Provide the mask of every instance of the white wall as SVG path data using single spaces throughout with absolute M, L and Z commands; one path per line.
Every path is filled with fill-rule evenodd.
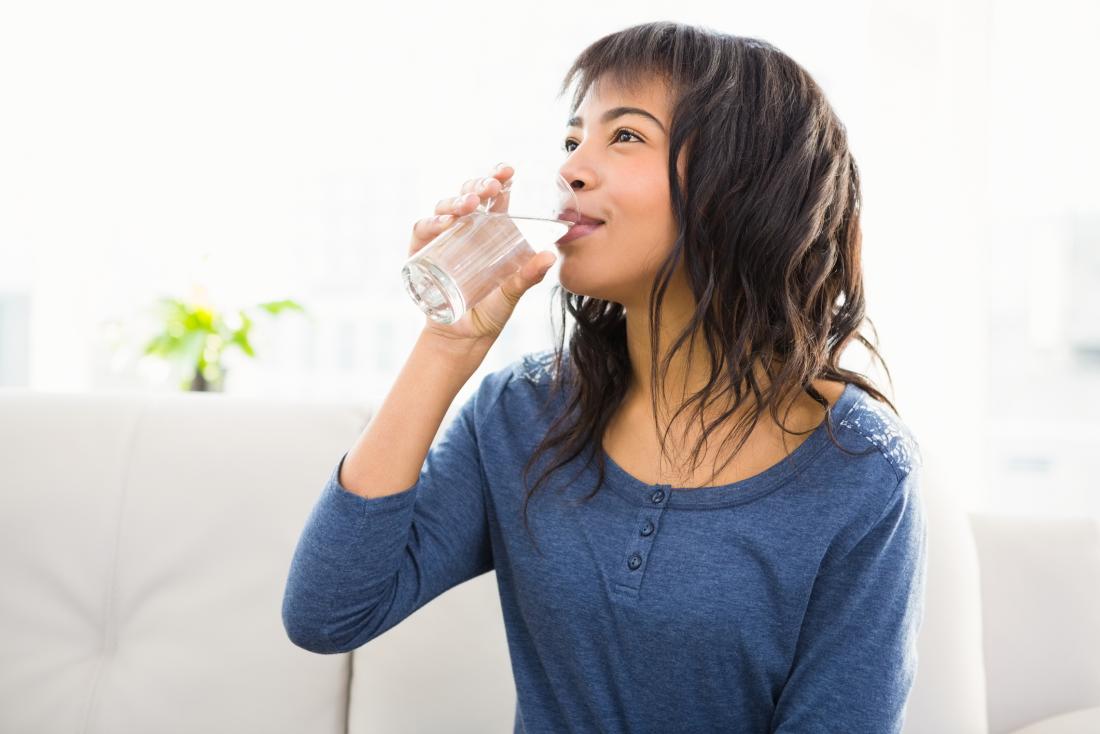
M 231 1 L 170 6 L 134 2 L 6 4 L 0 14 L 0 293 L 25 294 L 30 304 L 24 383 L 43 390 L 174 389 L 167 374 L 133 352 L 152 327 L 146 307 L 160 294 L 188 295 L 200 284 L 216 305 L 232 309 L 264 300 L 295 298 L 312 314 L 256 324 L 257 361 L 230 355 L 229 392 L 382 398 L 423 322 L 398 279 L 412 223 L 461 184 L 499 162 L 538 150 L 557 157 L 567 101 L 552 98 L 573 55 L 601 35 L 644 20 L 672 19 L 769 39 L 814 73 L 847 126 L 863 176 L 865 277 L 869 304 L 903 415 L 969 506 L 1009 504 L 1005 479 L 1025 463 L 1002 455 L 1018 432 L 998 421 L 1006 390 L 1037 395 L 1065 387 L 1044 404 L 1055 424 L 1073 410 L 1096 416 L 1100 390 L 1070 392 L 1071 385 L 1095 385 L 1096 371 L 1076 371 L 1078 383 L 1049 376 L 1051 364 L 1070 375 L 1069 348 L 1047 327 L 1056 317 L 1087 333 L 1097 321 L 1071 312 L 1052 318 L 1050 295 L 1061 293 L 1061 260 L 1043 255 L 1064 238 L 1065 221 L 1087 222 L 1096 205 L 1095 95 L 1088 95 L 1097 52 L 1084 50 L 1097 11 L 1063 0 L 1038 8 L 1021 2 L 676 3 L 637 2 L 593 5 L 481 4 L 252 3 Z M 548 345 L 550 274 L 523 302 L 483 370 Z M 1004 349 L 1027 354 L 1038 371 L 1006 373 Z M 1024 329 L 1063 357 L 1058 361 L 1014 333 Z

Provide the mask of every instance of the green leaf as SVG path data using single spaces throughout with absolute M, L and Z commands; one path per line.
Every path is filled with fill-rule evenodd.
M 232 335 L 231 343 L 236 344 L 250 357 L 255 357 L 255 352 L 248 339 L 246 332 L 243 330 L 239 330 Z
M 305 309 L 299 304 L 293 300 L 285 299 L 284 300 L 267 302 L 257 304 L 258 307 L 263 309 L 272 315 L 276 315 L 285 310 L 296 310 L 304 313 Z

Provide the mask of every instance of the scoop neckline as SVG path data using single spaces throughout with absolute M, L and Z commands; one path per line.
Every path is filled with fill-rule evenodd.
M 677 487 L 668 483 L 650 484 L 635 477 L 624 469 L 605 451 L 601 440 L 597 442 L 597 448 L 605 462 L 605 480 L 608 486 L 626 498 L 639 503 L 649 504 L 654 490 L 664 490 L 669 493 L 668 507 L 717 507 L 739 504 L 753 500 L 776 489 L 803 469 L 823 449 L 831 443 L 824 419 L 805 440 L 787 457 L 756 475 L 729 484 L 698 487 Z M 861 391 L 857 384 L 849 382 L 830 410 L 834 432 L 858 401 Z

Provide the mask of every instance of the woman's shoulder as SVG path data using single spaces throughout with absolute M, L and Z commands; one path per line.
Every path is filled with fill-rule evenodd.
M 513 363 L 513 376 L 523 380 L 536 387 L 550 384 L 559 366 L 557 362 L 556 351 L 554 347 L 525 353 Z M 564 351 L 562 358 L 562 365 L 568 357 L 568 352 Z
M 519 357 L 485 374 L 472 400 L 478 402 L 476 413 L 480 420 L 495 414 L 498 406 L 511 412 L 528 410 L 535 403 L 537 397 L 546 393 L 556 369 L 553 348 L 524 353 Z
M 888 404 L 879 400 L 853 382 L 848 387 L 856 394 L 840 420 L 839 426 L 858 437 L 857 441 L 874 447 L 891 467 L 900 479 L 922 466 L 923 462 L 919 443 L 913 431 Z

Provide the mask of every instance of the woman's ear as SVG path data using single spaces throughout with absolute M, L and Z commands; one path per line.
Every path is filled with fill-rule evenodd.
M 688 163 L 690 159 L 692 143 L 694 139 L 694 132 L 691 137 L 685 142 L 678 153 L 677 168 L 679 179 L 679 183 L 681 191 L 686 191 L 686 179 Z

